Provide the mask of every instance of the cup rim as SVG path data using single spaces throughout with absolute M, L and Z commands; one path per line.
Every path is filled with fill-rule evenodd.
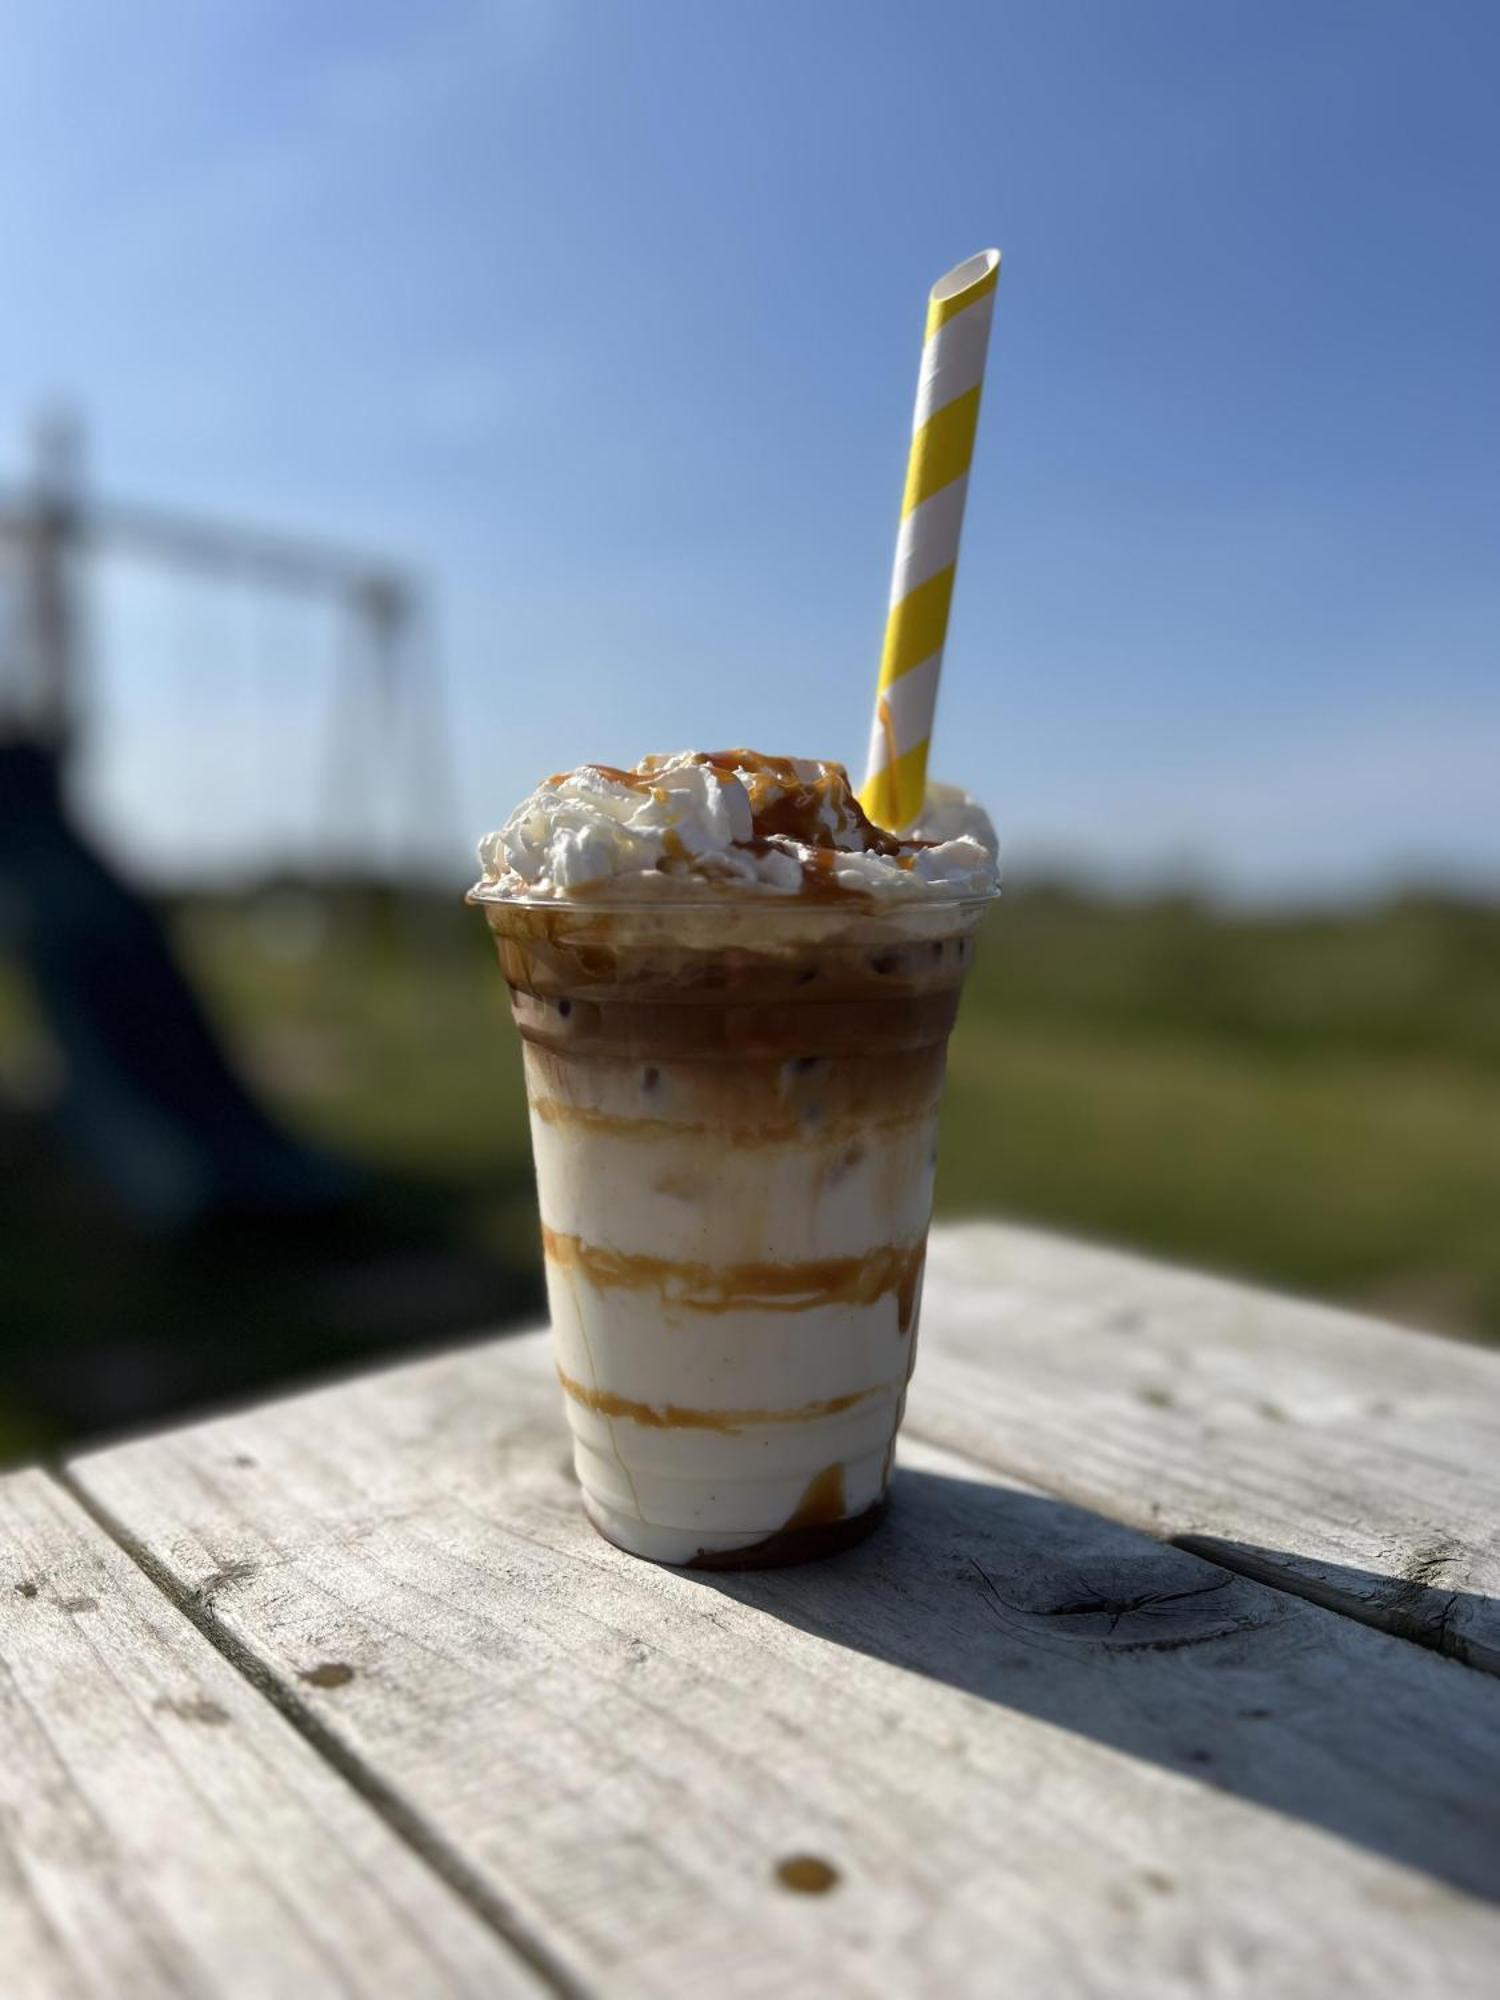
M 487 885 L 479 883 L 465 893 L 465 904 L 482 910 L 505 909 L 585 915 L 608 914 L 665 918 L 680 912 L 765 916 L 809 916 L 865 918 L 982 910 L 1003 899 L 1001 886 L 982 891 L 872 895 L 854 891 L 816 898 L 768 889 L 748 892 L 656 895 L 651 894 L 526 897 L 486 892 Z

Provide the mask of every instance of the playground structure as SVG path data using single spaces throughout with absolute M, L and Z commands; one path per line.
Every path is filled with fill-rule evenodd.
M 341 811 L 373 778 L 349 767 L 357 746 L 376 757 L 384 790 L 403 774 L 416 826 L 442 825 L 448 804 L 434 667 L 418 590 L 398 568 L 299 538 L 212 524 L 144 505 L 95 499 L 84 485 L 80 434 L 73 424 L 55 420 L 39 427 L 30 482 L 0 497 L 0 942 L 18 954 L 60 1058 L 64 1081 L 59 1114 L 70 1148 L 122 1208 L 160 1228 L 181 1226 L 221 1214 L 306 1212 L 346 1200 L 358 1176 L 287 1136 L 255 1100 L 220 1046 L 172 953 L 156 912 L 81 829 L 70 803 L 69 778 L 90 720 L 88 591 L 91 565 L 102 555 L 124 556 L 172 575 L 214 579 L 239 591 L 310 599 L 334 610 L 345 638 L 329 713 L 328 805 Z

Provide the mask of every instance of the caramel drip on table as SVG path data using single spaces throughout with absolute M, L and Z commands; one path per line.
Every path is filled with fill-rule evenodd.
M 882 1246 L 861 1255 L 820 1259 L 799 1263 L 763 1262 L 719 1266 L 618 1251 L 542 1226 L 545 1254 L 558 1265 L 578 1269 L 599 1289 L 657 1289 L 672 1303 L 713 1314 L 749 1309 L 798 1312 L 831 1305 L 872 1305 L 889 1292 L 897 1293 L 899 1330 L 909 1331 L 925 1249 L 925 1238 L 913 1244 Z
M 558 1368 L 559 1381 L 568 1397 L 605 1418 L 625 1419 L 652 1429 L 701 1429 L 735 1436 L 743 1429 L 772 1425 L 805 1423 L 837 1415 L 874 1396 L 887 1393 L 895 1385 L 881 1384 L 869 1389 L 789 1408 L 771 1409 L 711 1409 L 652 1404 L 579 1383 Z M 814 1489 L 810 1488 L 801 1505 L 805 1507 Z M 805 1524 L 800 1509 L 795 1524 Z M 842 1478 L 840 1467 L 830 1469 Z M 842 1490 L 840 1486 L 840 1514 L 842 1510 Z
M 776 1864 L 775 1877 L 783 1887 L 800 1894 L 819 1895 L 827 1893 L 837 1886 L 840 1873 L 834 1866 L 820 1857 L 807 1855 L 796 1855 L 785 1858 Z

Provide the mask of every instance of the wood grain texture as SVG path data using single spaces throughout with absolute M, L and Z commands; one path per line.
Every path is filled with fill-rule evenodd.
M 8 2000 L 135 2000 L 165 1996 L 520 1995 L 545 1991 L 457 1895 L 415 1856 L 47 1476 L 28 1472 L 0 1481 L 0 1989 Z
M 1017 1227 L 977 1225 L 934 1231 L 923 1304 L 923 1356 L 914 1380 L 906 1428 L 1230 1566 L 1487 1670 L 1500 1673 L 1500 1355 Z
M 1500 1940 L 1500 1688 L 1489 1678 L 1011 1482 L 920 1441 L 907 1448 L 890 1523 L 859 1551 L 798 1571 L 714 1577 L 655 1569 L 611 1550 L 581 1520 L 546 1342 L 537 1335 L 464 1352 L 77 1461 L 73 1476 L 232 1648 L 240 1649 L 438 1844 L 461 1856 L 516 1927 L 541 1937 L 580 1988 L 623 1995 L 1236 1995 L 1487 1994 Z

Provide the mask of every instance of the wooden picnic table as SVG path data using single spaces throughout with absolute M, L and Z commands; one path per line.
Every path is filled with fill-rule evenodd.
M 0 1992 L 20 1996 L 315 1995 L 1152 1995 L 1492 1994 L 1500 1954 L 1500 1357 L 1013 1227 L 937 1230 L 892 1515 L 866 1545 L 803 1570 L 701 1575 L 646 1566 L 597 1540 L 579 1511 L 544 1334 L 502 1338 L 0 1480 Z

